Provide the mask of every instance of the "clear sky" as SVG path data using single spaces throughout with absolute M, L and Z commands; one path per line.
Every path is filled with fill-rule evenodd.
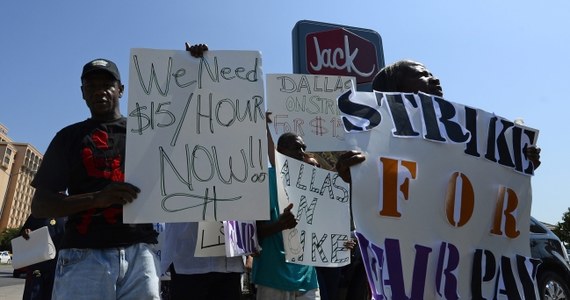
M 570 176 L 563 174 L 570 164 L 564 157 L 570 145 L 569 135 L 556 128 L 568 121 L 569 101 L 565 95 L 569 86 L 570 54 L 570 2 L 566 0 L 539 1 L 511 0 L 446 1 L 438 0 L 383 1 L 379 0 L 353 1 L 296 1 L 247 0 L 239 1 L 206 1 L 170 0 L 26 1 L 0 1 L 0 122 L 8 127 L 10 136 L 16 141 L 30 143 L 43 153 L 55 133 L 64 126 L 88 118 L 90 114 L 80 94 L 80 74 L 83 64 L 94 58 L 103 57 L 116 61 L 124 78 L 128 73 L 128 58 L 130 48 L 183 49 L 184 42 L 207 43 L 212 50 L 261 50 L 264 73 L 292 73 L 292 29 L 298 20 L 310 20 L 373 29 L 382 36 L 386 64 L 405 58 L 421 61 L 441 80 L 446 99 L 486 110 L 509 119 L 523 118 L 526 125 L 540 130 L 538 143 L 542 150 L 542 165 L 532 180 L 533 192 L 532 214 L 539 220 L 556 224 L 570 205 L 568 190 Z M 121 110 L 126 113 L 128 95 L 124 96 Z

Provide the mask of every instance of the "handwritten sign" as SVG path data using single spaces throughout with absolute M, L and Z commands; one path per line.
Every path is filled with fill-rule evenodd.
M 333 267 L 346 265 L 350 263 L 350 251 L 343 245 L 350 237 L 349 187 L 337 174 L 288 157 L 276 152 L 276 169 L 279 205 L 281 212 L 289 203 L 293 203 L 292 213 L 296 216 L 298 223 L 295 228 L 283 231 L 283 236 L 286 259 L 289 262 L 307 265 Z
M 195 257 L 205 257 L 222 256 L 226 256 L 226 249 L 223 222 L 219 221 L 202 221 L 198 223 L 198 237 L 194 254 Z
M 223 221 L 224 227 L 226 256 L 229 257 L 247 255 L 259 252 L 261 250 L 257 239 L 256 222 L 254 221 Z
M 537 299 L 535 278 L 538 262 L 530 257 L 529 228 L 531 201 L 530 177 L 534 169 L 525 155 L 525 149 L 536 142 L 538 131 L 521 125 L 484 111 L 423 94 L 362 93 L 350 91 L 339 97 L 339 107 L 343 113 L 343 123 L 348 130 L 355 133 L 346 135 L 347 142 L 364 152 L 367 160 L 351 169 L 353 198 L 353 214 L 364 262 L 374 299 Z
M 355 77 L 341 76 L 294 74 L 267 74 L 267 85 L 268 111 L 272 112 L 272 121 L 271 128 L 276 137 L 285 132 L 293 132 L 303 137 L 309 151 L 332 151 L 347 150 L 344 140 L 344 131 L 340 118 L 336 98 L 345 91 L 350 89 L 355 81 Z
M 206 220 L 252 220 L 269 218 L 267 171 L 267 149 L 264 100 L 263 78 L 260 53 L 253 51 L 209 51 L 200 59 L 192 57 L 187 51 L 175 51 L 144 49 L 132 49 L 130 56 L 129 93 L 126 160 L 126 181 L 142 188 L 138 198 L 124 208 L 124 223 L 164 222 L 182 222 Z

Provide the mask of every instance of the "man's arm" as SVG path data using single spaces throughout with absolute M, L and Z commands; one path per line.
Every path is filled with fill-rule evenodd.
M 336 163 L 335 168 L 341 178 L 347 183 L 351 183 L 351 178 L 350 167 L 363 162 L 365 159 L 365 155 L 358 151 L 351 150 L 344 153 L 340 156 Z
M 273 222 L 269 221 L 257 221 L 256 223 L 258 239 L 260 240 L 266 237 L 280 232 L 286 229 L 292 229 L 297 225 L 297 221 L 291 211 L 294 204 L 290 203 L 279 216 L 278 220 Z
M 34 221 L 38 220 L 37 219 L 33 217 L 34 216 L 30 214 L 23 225 L 20 231 L 20 235 L 25 239 L 28 240 L 29 238 L 29 233 L 32 231 L 33 224 L 31 223 L 38 223 Z M 33 229 L 37 229 L 35 228 L 33 228 Z
M 266 131 L 268 147 L 268 153 L 269 159 L 271 166 L 275 167 L 275 146 L 269 127 L 272 122 L 271 117 L 270 119 L 271 113 L 272 112 L 266 112 Z
M 62 193 L 57 192 L 53 192 L 47 189 L 41 188 L 36 189 L 32 202 L 32 213 L 36 218 L 59 217 L 66 216 L 93 208 L 105 208 L 115 204 L 119 204 L 123 205 L 133 201 L 141 190 L 129 183 L 111 183 L 101 191 L 95 192 L 68 196 Z

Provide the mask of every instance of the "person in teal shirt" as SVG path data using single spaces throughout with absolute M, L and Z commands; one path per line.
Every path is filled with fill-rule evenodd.
M 293 204 L 289 204 L 281 214 L 278 206 L 276 176 L 275 169 L 270 167 L 269 172 L 270 196 L 270 221 L 257 221 L 257 232 L 262 252 L 254 257 L 252 271 L 252 280 L 256 285 L 257 289 L 256 296 L 258 300 L 263 299 L 320 299 L 316 271 L 314 267 L 286 262 L 282 234 L 282 230 L 294 228 L 297 224 L 295 217 L 291 212 Z M 285 133 L 278 139 L 277 152 L 302 161 L 304 157 L 306 146 L 301 137 L 292 133 Z M 269 140 L 270 146 L 270 159 L 274 166 L 272 140 Z

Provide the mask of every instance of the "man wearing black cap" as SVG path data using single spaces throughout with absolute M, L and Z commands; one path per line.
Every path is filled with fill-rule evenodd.
M 83 97 L 91 113 L 91 118 L 66 127 L 58 132 L 50 144 L 32 184 L 36 189 L 32 204 L 32 214 L 36 217 L 56 217 L 69 216 L 58 260 L 53 294 L 55 299 L 116 299 L 120 298 L 139 299 L 160 299 L 157 260 L 152 248 L 157 242 L 157 235 L 151 224 L 122 224 L 123 205 L 134 201 L 140 189 L 124 181 L 124 163 L 126 139 L 126 118 L 121 115 L 119 103 L 124 91 L 117 65 L 106 59 L 96 59 L 84 65 L 81 77 Z M 67 195 L 59 192 L 67 190 Z

